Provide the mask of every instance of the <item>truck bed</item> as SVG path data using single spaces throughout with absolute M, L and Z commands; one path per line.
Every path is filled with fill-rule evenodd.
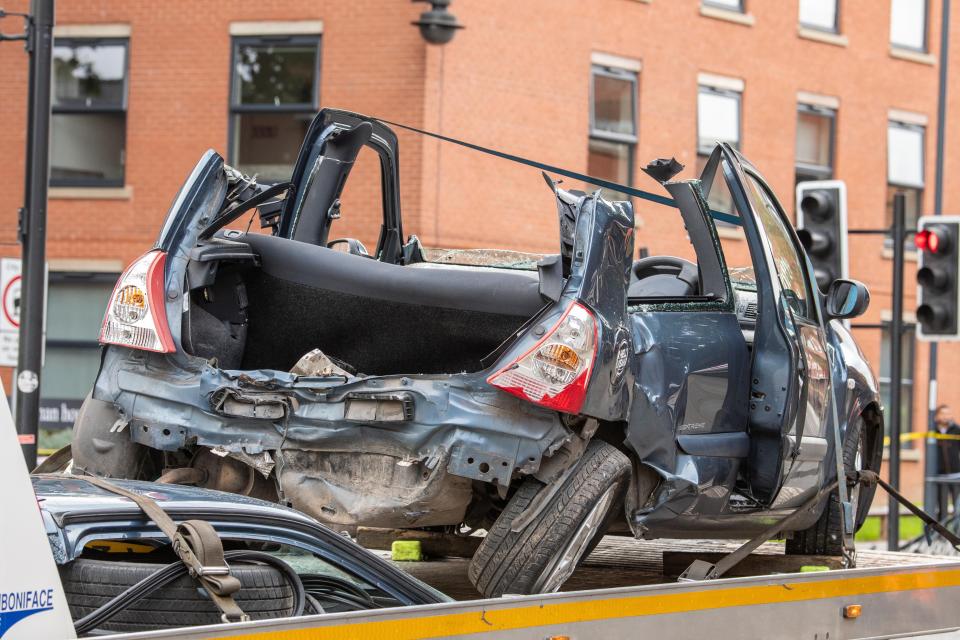
M 575 591 L 657 584 L 676 581 L 676 576 L 697 556 L 713 561 L 710 553 L 728 553 L 734 551 L 743 541 L 691 540 L 640 540 L 619 536 L 606 536 L 560 591 Z M 466 601 L 482 598 L 467 578 L 468 559 L 464 558 L 436 558 L 418 562 L 395 562 L 397 566 L 456 600 Z M 839 558 L 799 556 L 785 556 L 783 542 L 768 542 L 759 547 L 755 553 L 728 573 L 725 577 L 755 576 L 795 572 L 801 566 L 830 566 L 834 569 L 840 569 Z M 872 550 L 857 550 L 857 568 L 879 568 L 943 562 L 949 558 L 940 556 Z M 375 551 L 389 558 L 388 551 Z

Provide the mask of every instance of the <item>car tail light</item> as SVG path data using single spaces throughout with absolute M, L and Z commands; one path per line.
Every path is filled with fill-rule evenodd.
M 553 328 L 530 350 L 515 361 L 487 378 L 488 383 L 507 392 L 539 405 L 572 414 L 579 413 L 583 403 L 597 348 L 597 327 L 593 314 L 585 307 L 578 303 L 573 303 Z
M 164 269 L 166 254 L 160 251 L 152 251 L 143 255 L 129 266 L 120 277 L 108 304 L 99 338 L 100 344 L 115 344 L 143 350 L 166 353 L 175 351 L 164 307 Z

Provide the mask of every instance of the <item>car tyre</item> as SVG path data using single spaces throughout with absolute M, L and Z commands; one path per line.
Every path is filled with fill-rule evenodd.
M 795 532 L 792 537 L 786 541 L 786 553 L 796 555 L 816 555 L 839 556 L 843 555 L 843 545 L 841 529 L 841 511 L 838 491 L 833 491 L 818 520 L 808 529 Z M 844 442 L 844 464 L 847 469 L 879 471 L 882 447 L 877 447 L 870 439 L 877 436 L 861 417 L 849 425 Z M 875 487 L 851 486 L 848 482 L 848 490 L 856 503 L 855 529 L 859 530 L 865 520 L 875 492 Z
M 201 593 L 195 580 L 186 574 L 151 593 L 119 612 L 99 627 L 100 631 L 131 632 L 215 624 L 221 623 L 221 613 L 213 601 Z M 162 564 L 79 558 L 60 568 L 60 576 L 72 617 L 75 621 L 94 611 L 127 589 L 166 566 Z M 274 567 L 255 564 L 237 564 L 231 567 L 231 573 L 241 582 L 241 589 L 233 595 L 239 607 L 254 620 L 291 616 L 294 610 L 294 592 L 285 575 Z
M 511 531 L 513 521 L 523 513 L 539 493 L 550 488 L 530 477 L 522 483 L 492 526 L 470 562 L 468 577 L 481 594 L 487 597 L 498 597 L 504 594 L 525 594 L 557 591 L 604 534 L 610 521 L 620 510 L 629 482 L 630 462 L 626 455 L 610 444 L 598 440 L 590 443 L 572 471 L 561 477 L 562 486 L 551 496 L 538 517 L 518 532 Z

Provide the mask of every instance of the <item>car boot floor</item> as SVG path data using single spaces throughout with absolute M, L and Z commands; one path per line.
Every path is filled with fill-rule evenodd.
M 709 553 L 730 553 L 740 545 L 740 541 L 692 540 L 640 540 L 618 536 L 606 536 L 563 587 L 561 591 L 572 591 L 656 584 L 675 581 L 680 567 L 688 566 L 695 556 L 706 556 L 709 561 L 716 561 Z M 416 562 L 394 562 L 398 567 L 456 600 L 472 600 L 481 598 L 467 577 L 468 560 L 464 558 L 442 558 Z M 839 562 L 839 558 L 805 557 L 785 556 L 783 542 L 769 542 L 762 545 L 739 566 L 729 572 L 726 577 L 792 572 L 799 570 L 795 565 L 820 565 Z M 905 565 L 908 559 L 910 564 L 938 562 L 945 560 L 940 556 L 857 549 L 858 568 L 875 568 Z M 391 556 L 388 551 L 375 551 L 387 559 Z

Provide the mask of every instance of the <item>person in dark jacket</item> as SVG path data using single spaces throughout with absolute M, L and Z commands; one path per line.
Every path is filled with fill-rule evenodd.
M 954 420 L 951 409 L 946 405 L 939 405 L 936 410 L 934 416 L 935 429 L 938 434 L 946 437 L 937 439 L 937 475 L 960 473 L 960 428 Z M 957 499 L 960 494 L 960 486 L 953 484 L 946 484 L 940 483 L 938 487 L 938 517 L 942 521 L 949 516 L 948 505 L 953 505 L 953 514 L 958 513 L 958 504 Z

